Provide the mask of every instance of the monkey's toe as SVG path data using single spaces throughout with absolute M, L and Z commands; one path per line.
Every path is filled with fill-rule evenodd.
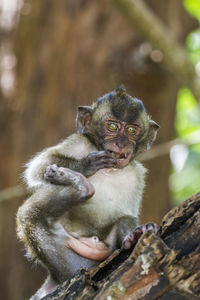
M 156 235 L 158 231 L 158 227 L 157 224 L 150 222 L 146 224 L 145 225 L 145 229 L 147 229 L 143 232 L 147 231 L 151 231 L 155 233 Z
M 44 175 L 45 180 L 49 181 L 49 182 L 57 184 L 61 184 L 63 183 L 62 181 L 63 177 L 65 174 L 63 171 L 64 168 L 61 168 L 56 165 L 57 164 L 52 164 L 54 165 L 51 165 L 47 167 L 45 172 Z
M 133 233 L 130 234 L 130 235 L 126 237 L 123 243 L 123 248 L 126 249 L 130 249 L 136 242 L 135 238 Z
M 51 165 L 47 167 L 45 173 L 44 172 L 44 177 L 47 181 L 50 177 L 51 178 L 55 177 L 55 175 L 58 169 L 57 165 L 53 164 L 55 165 Z

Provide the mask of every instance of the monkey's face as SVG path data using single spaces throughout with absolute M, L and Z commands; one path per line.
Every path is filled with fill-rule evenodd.
M 141 125 L 135 122 L 133 123 L 123 121 L 113 118 L 109 118 L 103 121 L 102 135 L 103 137 L 102 144 L 102 148 L 107 151 L 113 154 L 117 160 L 117 167 L 121 168 L 125 167 L 130 161 L 133 156 L 136 147 L 137 141 L 141 133 Z
M 150 118 L 147 113 L 141 100 L 134 98 L 126 93 L 124 88 L 119 88 L 109 93 L 98 99 L 99 100 L 90 107 L 79 107 L 77 119 L 77 124 L 78 132 L 87 135 L 97 147 L 98 150 L 105 150 L 111 152 L 113 156 L 117 159 L 117 167 L 122 168 L 129 164 L 131 159 L 135 158 L 137 155 L 150 148 L 155 139 L 159 125 L 152 120 Z

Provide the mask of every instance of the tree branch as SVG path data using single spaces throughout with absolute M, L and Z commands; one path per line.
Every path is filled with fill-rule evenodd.
M 27 190 L 23 187 L 19 185 L 17 186 L 16 186 L 4 189 L 0 191 L 0 203 L 4 201 L 7 201 L 12 200 L 16 198 L 23 198 L 27 196 L 28 194 Z
M 194 67 L 188 58 L 187 54 L 185 50 L 177 41 L 173 34 L 165 24 L 158 18 L 154 12 L 149 9 L 142 0 L 110 0 L 118 9 L 120 13 L 124 16 L 126 20 L 130 25 L 133 30 L 137 29 L 141 34 L 146 39 L 157 49 L 161 51 L 163 55 L 163 59 L 162 63 L 165 68 L 174 75 L 180 84 L 184 86 L 188 86 L 192 91 L 195 96 L 199 101 L 200 97 L 200 79 L 197 75 Z
M 194 145 L 198 143 L 200 143 L 200 131 L 195 132 L 197 133 L 192 134 L 186 139 L 181 139 L 179 138 L 154 146 L 148 151 L 143 154 L 140 155 L 139 160 L 140 161 L 148 161 L 168 154 L 173 146 L 178 145 L 182 145 L 189 146 Z

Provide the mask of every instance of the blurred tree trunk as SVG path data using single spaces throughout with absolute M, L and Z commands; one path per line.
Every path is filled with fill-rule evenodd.
M 1 147 L 1 176 L 5 178 L 2 187 L 19 183 L 23 164 L 37 151 L 54 144 L 75 130 L 75 121 L 76 109 L 78 105 L 89 104 L 99 96 L 124 83 L 129 93 L 143 100 L 148 111 L 161 126 L 157 143 L 165 142 L 172 138 L 175 105 L 177 90 L 177 84 L 172 76 L 163 69 L 161 64 L 154 59 L 151 45 L 145 42 L 135 28 L 134 33 L 130 28 L 122 16 L 107 1 L 71 0 L 64 1 L 42 0 L 28 1 L 22 9 L 21 17 L 14 36 L 14 50 L 17 58 L 16 77 L 16 95 L 5 109 L 0 110 L 0 118 L 5 120 L 8 111 L 7 121 L 9 126 L 1 131 L 1 139 L 6 137 L 10 142 Z M 22 245 L 18 245 L 14 231 L 16 210 L 21 202 L 14 199 L 11 203 L 1 204 L 1 227 L 0 238 L 4 245 L 0 250 L 1 263 L 0 278 L 0 287 L 2 299 L 13 300 L 23 300 L 35 292 L 45 274 L 39 275 L 31 270 L 31 265 L 23 258 Z M 143 206 L 142 217 L 143 222 L 152 220 L 158 223 L 169 207 L 168 177 L 170 168 L 170 163 L 168 157 L 163 157 L 144 164 L 149 169 Z M 186 35 L 192 29 L 193 21 L 187 16 L 182 7 L 182 1 L 176 1 L 170 0 L 166 2 L 151 0 L 146 2 L 174 32 L 178 40 L 183 42 Z

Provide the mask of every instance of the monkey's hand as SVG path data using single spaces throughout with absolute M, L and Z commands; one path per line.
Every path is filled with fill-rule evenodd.
M 85 166 L 83 172 L 84 175 L 88 177 L 96 173 L 99 169 L 108 168 L 117 167 L 117 160 L 115 156 L 111 153 L 107 151 L 96 151 L 89 153 L 87 157 L 85 159 Z
M 149 222 L 151 223 L 144 224 L 137 227 L 132 233 L 125 237 L 124 242 L 123 240 L 123 245 L 122 245 L 124 249 L 129 249 L 136 244 L 142 234 L 147 231 L 151 231 L 155 233 L 156 234 L 158 230 L 158 228 L 156 224 Z

